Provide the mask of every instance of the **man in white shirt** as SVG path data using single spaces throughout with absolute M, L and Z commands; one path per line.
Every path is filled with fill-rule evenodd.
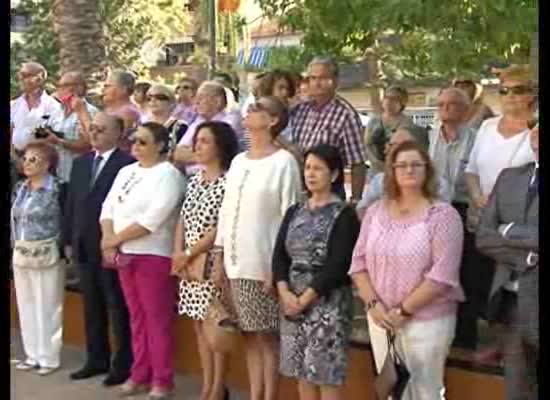
M 13 101 L 10 106 L 10 121 L 12 136 L 13 151 L 19 156 L 30 142 L 42 142 L 46 139 L 38 139 L 33 135 L 36 128 L 47 125 L 58 132 L 63 116 L 63 111 L 60 103 L 52 97 L 47 94 L 44 88 L 47 77 L 47 71 L 41 64 L 34 62 L 28 62 L 22 64 L 17 76 L 21 86 L 22 95 Z

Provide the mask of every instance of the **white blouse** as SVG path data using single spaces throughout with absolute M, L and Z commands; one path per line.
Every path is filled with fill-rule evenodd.
M 173 249 L 173 236 L 178 214 L 185 188 L 185 178 L 171 163 L 164 161 L 150 168 L 143 168 L 136 162 L 121 169 L 118 174 L 108 195 L 103 204 L 100 220 L 113 220 L 114 233 L 119 233 L 133 223 L 137 223 L 152 233 L 140 238 L 122 243 L 121 248 L 122 253 L 137 254 L 144 254 L 171 257 Z
M 226 176 L 227 180 L 224 199 L 220 210 L 216 240 L 215 244 L 224 248 L 224 260 L 226 273 L 229 279 L 246 279 L 264 281 L 271 280 L 271 264 L 272 254 L 280 224 L 288 208 L 299 200 L 301 195 L 301 178 L 298 163 L 288 150 L 280 149 L 270 156 L 257 160 L 249 159 L 245 152 L 236 156 Z

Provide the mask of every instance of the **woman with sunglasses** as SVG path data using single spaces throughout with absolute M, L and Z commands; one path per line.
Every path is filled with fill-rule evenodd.
M 226 123 L 213 121 L 201 123 L 193 140 L 193 150 L 199 163 L 203 166 L 203 170 L 190 177 L 174 240 L 174 254 L 172 258 L 173 270 L 185 272 L 191 261 L 199 255 L 210 251 L 216 235 L 216 227 L 219 209 L 223 200 L 226 182 L 226 173 L 238 151 L 238 144 L 236 136 L 231 126 Z M 207 275 L 203 281 L 184 279 L 180 282 L 180 293 L 179 313 L 187 316 L 193 320 L 201 362 L 203 381 L 201 400 L 220 400 L 224 394 L 224 381 L 227 370 L 227 358 L 225 354 L 211 349 L 207 340 L 203 324 L 212 300 L 222 295 L 221 289 L 211 280 L 212 258 L 210 257 L 205 271 Z
M 288 112 L 284 104 L 276 98 L 261 98 L 250 106 L 244 122 L 250 136 L 250 149 L 236 156 L 228 172 L 224 198 L 220 212 L 217 235 L 215 243 L 220 252 L 216 255 L 214 272 L 215 278 L 219 280 L 219 273 L 224 272 L 230 281 L 231 293 L 239 325 L 245 341 L 251 400 L 273 400 L 277 398 L 277 376 L 278 358 L 276 334 L 279 326 L 279 310 L 271 270 L 272 253 L 278 230 L 286 210 L 300 199 L 301 183 L 299 167 L 294 157 L 287 151 L 279 147 L 273 142 L 288 122 Z
M 134 358 L 129 379 L 122 386 L 122 396 L 131 396 L 150 389 L 149 399 L 165 399 L 171 395 L 174 383 L 172 326 L 173 322 L 173 309 L 176 299 L 176 280 L 170 275 L 173 246 L 173 234 L 177 220 L 177 214 L 183 195 L 185 182 L 183 176 L 167 159 L 170 139 L 168 130 L 160 124 L 149 122 L 139 126 L 133 137 L 132 155 L 138 161 L 120 170 L 104 203 L 100 219 L 102 234 L 101 247 L 104 259 L 118 268 L 120 281 L 130 316 L 132 347 Z
M 503 115 L 486 120 L 481 126 L 476 136 L 465 175 L 470 199 L 467 215 L 467 228 L 469 233 L 466 237 L 467 262 L 464 267 L 471 268 L 477 278 L 475 294 L 471 297 L 479 303 L 479 316 L 497 323 L 495 327 L 507 323 L 507 311 L 498 305 L 488 302 L 495 291 L 502 289 L 503 303 L 510 304 L 514 302 L 517 295 L 517 277 L 501 282 L 503 268 L 498 270 L 495 276 L 495 265 L 492 259 L 481 254 L 475 246 L 475 234 L 483 208 L 487 205 L 489 197 L 500 173 L 506 168 L 517 167 L 535 161 L 530 145 L 528 124 L 534 115 L 535 93 L 530 77 L 530 71 L 528 65 L 515 65 L 499 71 L 500 87 L 499 91 Z M 481 361 L 498 361 L 501 355 L 501 349 L 497 344 L 481 351 L 476 357 Z
M 336 147 L 322 143 L 306 152 L 304 178 L 309 195 L 308 199 L 293 206 L 287 211 L 279 232 L 273 255 L 273 273 L 284 317 L 280 319 L 281 328 L 280 337 L 281 349 L 279 370 L 284 376 L 299 379 L 300 400 L 328 399 L 334 400 L 343 399 L 342 387 L 347 371 L 347 348 L 351 325 L 353 297 L 348 272 L 354 245 L 359 233 L 359 222 L 354 210 L 348 206 L 336 195 L 338 187 L 343 184 L 344 177 L 343 162 Z
M 176 105 L 176 99 L 172 90 L 166 86 L 159 84 L 155 84 L 148 90 L 146 99 L 148 104 L 148 111 L 145 118 L 146 121 L 154 122 L 165 126 L 170 131 L 171 145 L 172 150 L 186 132 L 188 125 L 183 121 L 173 115 Z
M 65 270 L 61 262 L 60 241 L 62 214 L 64 195 L 64 185 L 55 175 L 58 158 L 56 150 L 47 144 L 29 144 L 24 151 L 22 162 L 25 179 L 16 184 L 13 192 L 11 213 L 12 221 L 13 258 L 12 263 L 20 327 L 26 360 L 16 365 L 17 370 L 35 370 L 41 375 L 49 374 L 60 368 L 60 356 L 62 345 L 62 319 Z
M 412 376 L 405 389 L 402 400 L 431 400 L 444 398 L 444 371 L 446 361 L 455 332 L 457 304 L 465 299 L 459 280 L 459 270 L 462 252 L 463 228 L 459 213 L 449 204 L 436 200 L 435 185 L 435 171 L 427 153 L 419 144 L 410 141 L 402 143 L 390 152 L 386 161 L 384 181 L 384 197 L 369 207 L 362 222 L 360 235 L 353 252 L 350 274 L 366 307 L 369 333 L 377 371 L 381 371 L 388 352 L 388 334 L 395 335 L 395 348 Z

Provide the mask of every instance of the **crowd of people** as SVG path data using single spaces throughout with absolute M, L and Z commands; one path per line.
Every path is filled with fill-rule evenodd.
M 122 397 L 148 393 L 150 400 L 171 398 L 174 387 L 174 336 L 175 311 L 192 320 L 202 369 L 201 400 L 228 399 L 226 376 L 231 347 L 226 344 L 237 331 L 243 339 L 251 400 L 276 400 L 280 375 L 296 379 L 301 400 L 341 400 L 348 367 L 347 353 L 353 315 L 353 286 L 364 304 L 376 369 L 381 372 L 389 351 L 390 337 L 411 375 L 402 399 L 415 400 L 443 399 L 445 362 L 452 345 L 476 349 L 478 318 L 488 319 L 498 342 L 479 357 L 489 358 L 504 353 L 507 400 L 537 399 L 538 327 L 538 123 L 535 119 L 536 89 L 525 66 L 514 65 L 499 72 L 502 115 L 497 116 L 480 100 L 478 83 L 456 78 L 437 94 L 437 122 L 431 130 L 417 125 L 405 113 L 408 97 L 406 88 L 390 85 L 383 94 L 381 115 L 373 115 L 365 129 L 354 106 L 337 94 L 339 67 L 330 57 L 316 57 L 310 62 L 303 80 L 279 69 L 256 76 L 249 98 L 240 102 L 227 78 L 202 82 L 184 77 L 175 89 L 158 83 L 138 82 L 130 72 L 113 70 L 104 81 L 101 106 L 86 101 L 87 83 L 78 71 L 64 73 L 51 96 L 44 89 L 48 72 L 36 61 L 22 64 L 18 73 L 22 94 L 11 103 L 13 200 L 12 209 L 13 276 L 25 357 L 15 368 L 48 375 L 61 367 L 64 277 L 67 260 L 77 266 L 83 298 L 87 356 L 83 367 L 69 376 L 74 381 L 105 374 L 103 385 L 118 386 Z M 346 170 L 350 170 L 351 196 L 346 191 Z

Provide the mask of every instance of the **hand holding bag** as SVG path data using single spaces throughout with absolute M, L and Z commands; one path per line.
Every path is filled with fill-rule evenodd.
M 387 331 L 388 347 L 387 354 L 383 366 L 374 383 L 376 395 L 378 400 L 386 400 L 391 396 L 392 400 L 400 400 L 410 379 L 410 374 L 405 364 L 398 354 L 395 348 L 395 337 L 396 336 Z

